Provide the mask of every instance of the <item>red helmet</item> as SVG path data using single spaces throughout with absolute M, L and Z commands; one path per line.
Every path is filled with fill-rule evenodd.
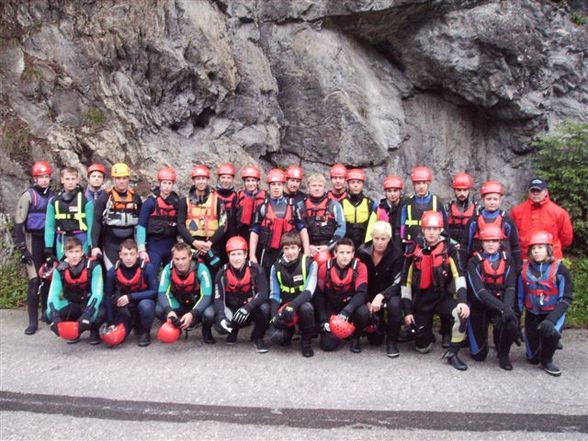
M 443 228 L 444 224 L 443 217 L 441 213 L 437 211 L 425 211 L 421 218 L 421 227 L 428 227 Z
M 123 324 L 113 325 L 108 326 L 105 322 L 99 329 L 100 338 L 106 345 L 114 346 L 118 345 L 124 341 L 126 334 L 125 328 Z
M 51 175 L 52 171 L 52 169 L 49 163 L 47 162 L 42 161 L 38 161 L 33 164 L 32 169 L 32 176 L 35 177 L 46 175 Z
M 255 178 L 259 180 L 261 179 L 261 173 L 259 169 L 259 168 L 253 165 L 251 165 L 244 167 L 241 171 L 241 177 L 244 181 L 245 178 Z
M 286 173 L 287 179 L 294 179 L 303 180 L 304 174 L 303 170 L 300 166 L 292 165 L 286 169 Z
M 51 266 L 46 262 L 42 264 L 39 270 L 38 274 L 40 279 L 47 281 L 51 281 L 52 280 L 52 276 L 55 269 L 58 265 L 58 261 L 54 261 L 52 265 Z
M 353 169 L 352 169 L 347 172 L 346 181 L 354 180 L 366 181 L 366 176 L 364 170 L 357 168 Z
M 160 341 L 164 343 L 169 344 L 176 342 L 179 338 L 181 333 L 180 329 L 173 325 L 170 321 L 166 321 L 159 329 L 157 333 L 157 337 L 156 338 Z
M 233 164 L 229 163 L 223 163 L 217 167 L 217 176 L 224 175 L 228 175 L 235 176 L 236 172 L 236 170 Z
M 57 324 L 58 334 L 60 337 L 66 340 L 76 340 L 80 336 L 79 327 L 79 321 L 64 321 Z
M 277 182 L 284 183 L 286 182 L 286 175 L 283 170 L 275 168 L 271 170 L 270 170 L 267 176 L 266 180 L 268 184 Z
M 473 188 L 474 184 L 474 182 L 472 176 L 466 173 L 457 173 L 453 178 L 452 184 L 452 188 L 457 189 L 468 189 Z
M 529 246 L 546 244 L 544 245 L 553 245 L 553 237 L 551 233 L 544 231 L 537 231 L 533 233 L 532 232 L 529 242 Z
M 481 197 L 482 196 L 484 196 L 488 194 L 496 193 L 502 195 L 504 195 L 505 191 L 503 186 L 500 182 L 496 181 L 488 181 L 484 183 L 483 184 L 480 190 Z
M 329 320 L 329 324 L 331 332 L 334 336 L 340 339 L 345 339 L 352 335 L 355 330 L 355 326 L 337 315 L 332 315 Z
M 488 224 L 481 229 L 479 233 L 479 237 L 481 241 L 490 240 L 501 240 L 505 238 L 502 228 L 498 225 L 492 224 Z
M 298 314 L 295 310 L 292 321 L 286 324 L 288 327 L 292 327 L 296 325 L 297 324 L 299 320 Z M 278 313 L 281 313 L 288 305 L 289 307 L 289 303 L 285 303 L 279 308 Z
M 175 169 L 171 168 L 161 168 L 158 173 L 157 177 L 158 181 L 168 180 L 176 182 L 176 173 Z
M 93 164 L 92 164 L 88 167 L 87 172 L 88 176 L 92 173 L 96 171 L 101 173 L 104 175 L 106 175 L 106 169 L 104 165 L 99 163 L 95 163 Z
M 226 250 L 227 254 L 228 254 L 233 251 L 240 250 L 246 251 L 248 250 L 248 246 L 247 242 L 243 237 L 239 236 L 234 236 L 229 239 L 226 244 Z
M 431 182 L 433 178 L 432 172 L 430 168 L 425 166 L 416 166 L 412 171 L 410 177 L 412 182 Z
M 391 189 L 389 188 L 398 189 L 403 189 L 403 181 L 400 177 L 396 176 L 387 176 L 384 181 L 384 189 Z
M 192 178 L 197 177 L 203 177 L 210 178 L 210 170 L 207 166 L 203 165 L 195 165 L 192 170 Z
M 320 268 L 321 264 L 322 264 L 326 262 L 331 258 L 331 254 L 329 250 L 324 250 L 319 252 L 314 255 L 314 260 Z
M 330 176 L 331 178 L 338 177 L 346 178 L 348 172 L 346 167 L 342 164 L 335 164 L 331 167 L 330 172 Z

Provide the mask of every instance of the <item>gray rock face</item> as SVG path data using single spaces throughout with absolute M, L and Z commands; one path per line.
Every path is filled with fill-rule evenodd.
M 42 1 L 26 2 L 7 0 L 0 7 L 0 190 L 0 211 L 12 211 L 19 193 L 25 188 L 32 160 L 47 159 L 57 167 L 73 164 L 83 173 L 88 163 L 127 161 L 135 171 L 140 191 L 147 192 L 161 164 L 178 168 L 181 190 L 188 188 L 191 165 L 201 161 L 210 165 L 232 160 L 239 167 L 251 162 L 264 166 L 302 164 L 307 171 L 325 171 L 334 162 L 367 168 L 371 195 L 378 196 L 383 176 L 392 172 L 406 177 L 413 166 L 426 163 L 435 170 L 434 190 L 448 198 L 451 175 L 464 169 L 475 175 L 477 184 L 491 177 L 503 180 L 509 189 L 509 202 L 515 201 L 531 171 L 528 140 L 567 119 L 588 120 L 587 27 L 571 22 L 569 10 L 529 0 L 501 1 L 376 0 L 304 0 L 248 1 L 242 0 Z

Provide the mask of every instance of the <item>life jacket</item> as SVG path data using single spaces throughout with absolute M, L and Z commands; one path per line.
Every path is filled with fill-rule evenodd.
M 294 223 L 293 203 L 291 199 L 287 199 L 287 204 L 284 217 L 280 218 L 275 213 L 269 198 L 264 201 L 266 212 L 260 224 L 261 231 L 260 238 L 260 242 L 267 248 L 276 249 L 280 249 L 280 241 L 283 234 L 287 232 L 291 231 L 295 228 Z
M 26 191 L 29 193 L 31 201 L 27 215 L 25 225 L 27 232 L 42 232 L 45 227 L 46 212 L 49 201 L 54 195 L 54 192 L 49 188 L 44 194 L 40 193 L 35 187 L 31 187 Z
M 358 258 L 354 258 L 350 265 L 345 269 L 345 273 L 342 278 L 339 274 L 340 270 L 334 258 L 332 258 L 327 261 L 326 271 L 325 290 L 327 297 L 332 299 L 336 302 L 345 304 L 349 302 L 355 293 L 355 285 L 358 275 L 358 267 L 360 262 Z
M 115 189 L 113 188 L 107 191 L 108 197 L 106 207 L 103 213 L 103 222 L 106 226 L 118 228 L 132 228 L 138 224 L 139 216 L 139 207 L 135 200 L 135 194 L 133 190 L 128 189 L 124 197 Z
M 448 208 L 448 224 L 449 228 L 454 227 L 458 227 L 465 228 L 465 227 L 474 215 L 476 206 L 473 202 L 468 203 L 468 208 L 464 211 L 460 211 L 460 210 L 456 201 L 450 201 Z
M 339 195 L 335 195 L 332 190 L 329 190 L 327 193 L 328 198 L 335 201 L 340 203 L 348 196 L 348 192 L 346 190 L 342 193 Z
M 56 232 L 59 234 L 69 234 L 83 232 L 88 230 L 85 208 L 87 200 L 82 191 L 78 188 L 76 196 L 69 201 L 65 201 L 61 194 L 53 200 L 53 204 L 55 212 L 55 222 Z
M 215 234 L 219 227 L 218 196 L 216 192 L 211 190 L 205 202 L 201 204 L 193 204 L 190 200 L 190 195 L 186 196 L 187 213 L 186 222 L 186 226 L 192 237 L 203 238 L 207 240 Z
M 225 300 L 232 304 L 236 303 L 240 304 L 244 304 L 255 295 L 256 288 L 255 285 L 255 281 L 252 275 L 252 262 L 248 260 L 243 270 L 243 275 L 239 278 L 231 265 L 227 264 L 223 265 L 224 285 L 225 294 L 230 296 L 230 300 L 227 296 Z
M 253 196 L 248 195 L 245 190 L 240 190 L 237 195 L 236 205 L 238 209 L 238 224 L 250 226 L 252 224 L 253 216 L 256 210 L 267 198 L 267 194 L 265 190 L 260 190 Z
M 309 269 L 312 262 L 307 255 L 302 255 L 299 259 L 293 271 L 288 270 L 284 261 L 280 258 L 276 263 L 276 275 L 280 289 L 281 294 L 288 296 L 291 299 L 303 292 L 305 288 Z
M 177 235 L 177 220 L 178 198 L 175 193 L 171 193 L 167 200 L 158 195 L 154 198 L 155 206 L 148 219 L 147 226 L 147 234 L 152 235 L 166 237 L 173 237 Z
M 438 205 L 438 200 L 437 196 L 433 194 L 431 197 L 431 203 L 418 207 L 416 203 L 416 196 L 412 197 L 406 206 L 406 219 L 404 225 L 407 227 L 406 240 L 414 240 L 419 233 L 420 232 L 421 218 L 424 212 L 430 210 L 437 211 Z
M 185 275 L 180 274 L 172 263 L 170 263 L 171 269 L 171 278 L 170 289 L 172 294 L 180 304 L 184 306 L 193 307 L 200 295 L 200 284 L 198 280 L 197 273 L 200 264 L 196 261 L 192 261 L 188 273 Z
M 227 212 L 230 212 L 236 204 L 237 198 L 237 194 L 234 190 L 218 189 L 215 192 L 220 200 L 224 203 L 225 208 Z M 222 194 L 226 192 L 226 195 Z
M 532 312 L 545 313 L 549 312 L 555 309 L 559 301 L 559 290 L 556 284 L 557 273 L 560 265 L 560 261 L 555 261 L 550 264 L 549 271 L 541 273 L 538 277 L 533 274 L 528 260 L 523 263 L 521 274 L 525 295 L 525 305 L 526 309 Z
M 335 217 L 330 209 L 331 200 L 325 194 L 318 203 L 313 202 L 312 197 L 307 197 L 304 202 L 305 208 L 305 221 L 311 244 L 314 245 L 325 245 L 333 238 L 337 225 Z
M 413 255 L 413 264 L 419 276 L 419 290 L 426 290 L 432 287 L 438 289 L 444 286 L 444 282 L 448 276 L 449 267 L 448 262 L 449 258 L 446 245 L 443 240 L 433 248 L 430 253 L 425 254 L 423 248 L 419 245 L 416 246 Z
M 507 255 L 503 252 L 500 253 L 500 257 L 498 261 L 498 265 L 495 269 L 493 264 L 489 259 L 485 259 L 480 253 L 476 252 L 474 255 L 482 265 L 482 278 L 485 288 L 492 293 L 498 298 L 502 297 L 505 290 L 505 286 L 507 269 Z
M 502 228 L 505 212 L 502 210 L 500 210 L 498 216 L 491 222 L 487 222 L 481 212 L 478 212 L 477 220 L 477 228 L 474 235 L 474 239 L 479 240 L 480 231 L 484 229 L 486 225 L 493 225 L 495 224 Z
M 136 267 L 135 272 L 131 278 L 126 277 L 121 266 L 121 262 L 119 259 L 115 266 L 115 282 L 117 290 L 122 294 L 125 295 L 144 290 L 148 288 L 148 284 L 144 281 L 144 268 L 145 262 L 139 258 L 139 263 Z
M 78 275 L 74 274 L 71 267 L 68 265 L 64 268 L 57 267 L 61 277 L 64 297 L 73 303 L 84 304 L 89 296 L 91 289 L 91 274 L 97 263 L 92 259 L 87 259 Z
M 356 206 L 352 204 L 348 197 L 341 202 L 346 223 L 346 236 L 353 240 L 356 249 L 364 242 L 369 221 L 372 210 L 372 202 L 369 198 L 364 196 L 360 203 Z

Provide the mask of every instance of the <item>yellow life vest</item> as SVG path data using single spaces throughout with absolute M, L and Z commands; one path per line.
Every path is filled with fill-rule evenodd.
M 219 214 L 217 208 L 217 203 L 218 197 L 216 193 L 211 191 L 206 201 L 201 204 L 191 204 L 189 194 L 186 198 L 187 211 L 186 224 L 187 229 L 193 237 L 210 239 L 219 228 Z

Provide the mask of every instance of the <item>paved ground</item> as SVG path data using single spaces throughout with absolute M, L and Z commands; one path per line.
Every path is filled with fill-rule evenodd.
M 561 378 L 550 377 L 535 366 L 525 363 L 522 348 L 513 348 L 513 372 L 499 370 L 494 354 L 484 363 L 475 363 L 464 356 L 471 368 L 466 372 L 455 371 L 441 361 L 441 348 L 425 356 L 413 352 L 409 343 L 401 346 L 401 358 L 391 360 L 384 356 L 381 348 L 366 348 L 360 355 L 352 354 L 346 348 L 330 355 L 317 351 L 312 360 L 299 356 L 297 344 L 291 348 L 274 348 L 267 354 L 256 354 L 244 334 L 236 346 L 227 346 L 221 338 L 215 346 L 202 345 L 199 330 L 191 333 L 189 340 L 166 346 L 155 341 L 149 348 L 137 348 L 133 336 L 123 346 L 113 349 L 89 346 L 85 340 L 76 345 L 65 344 L 44 327 L 33 337 L 23 335 L 26 320 L 24 311 L 0 311 L 0 439 L 184 439 L 190 433 L 204 439 L 337 439 L 351 429 L 355 439 L 377 439 L 391 436 L 409 440 L 435 437 L 439 439 L 473 439 L 516 439 L 525 431 L 534 431 L 533 439 L 586 439 L 588 431 L 588 333 L 583 331 L 567 332 L 564 338 L 565 349 L 556 354 L 558 364 L 564 372 Z

